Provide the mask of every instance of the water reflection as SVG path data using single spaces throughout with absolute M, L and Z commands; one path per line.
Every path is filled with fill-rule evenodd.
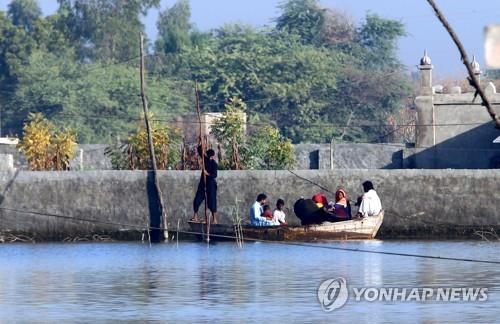
M 200 321 L 218 319 L 226 321 L 250 321 L 275 320 L 292 322 L 341 320 L 363 322 L 412 321 L 431 322 L 454 321 L 483 321 L 496 319 L 500 273 L 495 265 L 411 258 L 273 244 L 247 243 L 242 250 L 233 243 L 210 245 L 182 243 L 178 247 L 171 245 L 148 246 L 139 244 L 82 244 L 0 245 L 0 322 L 109 321 L 114 320 L 131 321 Z M 344 307 L 332 313 L 324 313 L 317 301 L 316 290 L 322 280 L 344 276 L 351 287 L 468 287 L 490 287 L 489 302 L 478 304 L 411 302 L 407 303 L 367 302 L 355 302 L 352 295 Z M 486 259 L 495 257 L 499 244 L 470 242 L 360 242 L 329 243 L 335 246 L 375 250 Z

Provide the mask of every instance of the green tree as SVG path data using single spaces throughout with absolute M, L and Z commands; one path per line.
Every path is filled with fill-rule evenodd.
M 159 37 L 155 45 L 156 55 L 146 57 L 147 95 L 152 110 L 160 121 L 168 122 L 193 109 L 193 79 L 200 84 L 202 106 L 205 110 L 225 111 L 226 98 L 238 97 L 246 104 L 246 112 L 250 120 L 276 125 L 282 135 L 294 142 L 329 142 L 333 137 L 351 141 L 383 140 L 384 128 L 375 125 L 386 124 L 386 118 L 399 110 L 409 94 L 409 80 L 397 56 L 397 41 L 405 32 L 400 22 L 369 15 L 361 25 L 355 25 L 348 16 L 333 9 L 322 8 L 317 0 L 290 0 L 282 4 L 276 27 L 259 29 L 239 24 L 232 24 L 207 32 L 197 31 L 190 22 L 190 9 L 188 0 L 180 0 L 160 15 L 158 23 Z M 10 133 L 19 134 L 29 112 L 41 112 L 56 124 L 70 125 L 78 134 L 79 142 L 113 143 L 117 137 L 126 138 L 134 131 L 141 107 L 136 56 L 138 34 L 145 29 L 139 17 L 150 8 L 159 4 L 159 0 L 58 0 L 60 6 L 57 14 L 44 18 L 26 14 L 33 11 L 22 9 L 16 11 L 33 18 L 26 24 L 15 25 L 5 12 L 0 12 L 0 75 L 2 122 Z M 352 125 L 371 123 L 370 127 L 336 127 L 348 122 Z M 14 4 L 28 4 L 30 0 L 14 0 Z M 246 149 L 245 138 L 240 149 Z
M 220 143 L 225 154 L 226 158 L 219 161 L 221 168 L 237 170 L 242 169 L 284 169 L 292 167 L 294 163 L 294 149 L 291 141 L 283 137 L 280 133 L 279 129 L 270 125 L 257 129 L 253 135 L 249 137 L 245 134 L 245 121 L 244 114 L 246 107 L 243 101 L 236 98 L 232 98 L 227 102 L 223 115 L 212 127 L 211 133 Z
M 19 26 L 25 29 L 26 32 L 33 30 L 34 25 L 37 20 L 41 17 L 42 13 L 37 1 L 35 0 L 12 0 L 8 7 L 8 16 L 11 20 L 15 26 Z
M 0 109 L 2 112 L 2 118 L 1 123 L 2 129 L 2 133 L 6 133 L 3 127 L 6 124 L 5 113 L 8 109 L 8 103 L 17 86 L 18 71 L 22 65 L 28 58 L 35 44 L 31 37 L 28 35 L 24 29 L 14 26 L 10 20 L 6 17 L 5 13 L 0 11 Z M 17 123 L 16 128 L 20 131 L 22 127 L 22 123 Z
M 190 46 L 191 41 L 190 36 L 191 25 L 190 20 L 191 12 L 189 2 L 189 0 L 179 0 L 171 7 L 160 13 L 157 24 L 158 32 L 158 37 L 155 44 L 155 48 L 156 52 L 162 52 L 166 54 L 177 53 L 187 46 Z
M 189 69 L 202 86 L 202 101 L 212 103 L 211 109 L 221 110 L 221 106 L 214 105 L 223 102 L 226 97 L 237 96 L 248 103 L 247 114 L 252 115 L 259 115 L 261 119 L 276 122 L 285 135 L 295 142 L 306 141 L 326 141 L 329 137 L 329 130 L 308 129 L 309 124 L 322 121 L 324 112 L 331 104 L 326 95 L 336 88 L 336 76 L 343 60 L 343 53 L 332 52 L 325 48 L 305 45 L 295 36 L 287 34 L 277 34 L 272 31 L 259 31 L 246 26 L 236 25 L 229 25 L 218 30 L 211 41 L 184 55 L 189 58 Z
M 138 45 L 139 34 L 144 32 L 144 27 L 139 16 L 146 13 L 149 8 L 159 6 L 159 0 L 58 0 L 60 5 L 59 12 L 61 18 L 60 27 L 73 43 L 81 61 L 91 60 L 90 61 L 100 60 L 123 61 L 138 56 L 139 52 Z
M 383 69 L 388 67 L 392 68 L 402 66 L 397 56 L 397 42 L 399 38 L 406 35 L 404 25 L 399 21 L 384 19 L 375 14 L 367 14 L 364 24 L 358 29 L 358 42 L 365 49 L 364 62 L 369 69 Z
M 70 61 L 75 61 L 75 51 L 68 39 L 58 27 L 59 15 L 55 14 L 36 21 L 30 34 L 36 44 L 37 49 L 51 53 L 59 57 L 63 57 Z
M 332 105 L 334 109 L 327 111 L 328 119 L 335 123 L 346 124 L 351 120 L 351 125 L 361 124 L 367 124 L 367 127 L 348 127 L 343 132 L 343 140 L 350 141 L 384 141 L 388 139 L 380 135 L 387 133 L 387 128 L 380 124 L 387 124 L 386 116 L 400 110 L 411 91 L 410 80 L 397 56 L 397 41 L 400 37 L 405 35 L 404 26 L 398 21 L 384 19 L 374 15 L 368 14 L 364 23 L 357 30 L 352 42 L 335 47 L 348 55 L 347 63 L 339 72 L 337 78 L 337 89 L 331 94 L 335 99 Z
M 243 169 L 243 165 L 241 161 L 240 151 L 245 139 L 245 123 L 244 114 L 246 106 L 242 100 L 232 97 L 225 106 L 225 110 L 222 117 L 215 122 L 211 129 L 211 132 L 222 146 L 227 157 L 224 161 L 219 161 L 221 168 L 226 169 L 240 170 Z
M 18 28 L 12 24 L 12 23 L 6 16 L 4 12 L 0 12 L 0 81 L 7 79 L 11 85 L 15 80 L 18 68 L 22 65 L 23 61 L 26 61 L 30 54 L 35 44 L 31 37 L 26 33 L 24 29 Z
M 250 137 L 243 153 L 243 160 L 246 168 L 255 169 L 287 169 L 292 168 L 295 163 L 294 158 L 294 148 L 290 140 L 283 137 L 278 128 L 268 125 L 260 128 Z
M 388 139 L 379 136 L 386 133 L 386 128 L 379 125 L 386 124 L 386 115 L 394 112 L 402 107 L 404 101 L 410 92 L 410 85 L 406 76 L 400 71 L 373 71 L 354 66 L 343 69 L 339 74 L 336 92 L 331 94 L 336 99 L 334 102 L 334 108 L 326 112 L 328 115 L 328 119 L 335 123 L 345 125 L 351 120 L 350 126 L 358 124 L 369 125 L 365 127 L 347 127 L 343 140 L 348 141 L 373 141 L 382 142 Z
M 289 0 L 279 6 L 283 13 L 276 19 L 276 28 L 278 31 L 298 35 L 303 42 L 307 44 L 311 44 L 315 42 L 320 34 L 325 20 L 325 10 L 319 6 L 318 0 Z
M 117 137 L 126 138 L 136 127 L 136 120 L 140 118 L 141 104 L 139 93 L 139 79 L 137 69 L 123 65 L 83 64 L 39 50 L 37 50 L 29 57 L 29 63 L 21 67 L 19 81 L 14 95 L 8 103 L 4 116 L 8 121 L 7 127 L 13 133 L 19 133 L 19 126 L 26 117 L 29 112 L 41 112 L 56 123 L 70 126 L 77 132 L 80 143 L 114 143 Z M 167 121 L 187 110 L 192 104 L 187 93 L 180 92 L 188 90 L 190 95 L 192 90 L 180 87 L 176 81 L 162 78 L 149 78 L 147 84 L 147 93 L 151 106 L 151 111 Z

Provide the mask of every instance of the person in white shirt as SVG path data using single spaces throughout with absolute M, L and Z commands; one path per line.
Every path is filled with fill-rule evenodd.
M 363 196 L 358 199 L 359 205 L 358 213 L 357 215 L 361 217 L 376 216 L 381 212 L 382 208 L 381 202 L 379 197 L 377 193 L 374 188 L 372 181 L 366 181 L 362 184 L 364 192 Z
M 251 207 L 249 213 L 251 225 L 256 226 L 273 226 L 276 224 L 271 220 L 266 219 L 268 218 L 263 217 L 263 206 L 265 205 L 267 201 L 267 196 L 262 193 L 257 196 L 257 197 L 256 201 L 254 203 Z
M 284 200 L 282 199 L 278 199 L 276 204 L 276 208 L 273 213 L 273 222 L 277 225 L 288 225 L 285 218 L 286 218 L 285 212 L 283 211 L 285 204 Z

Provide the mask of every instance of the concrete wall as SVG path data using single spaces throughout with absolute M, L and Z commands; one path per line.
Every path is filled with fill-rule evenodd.
M 320 184 L 333 192 L 339 186 L 343 186 L 353 198 L 361 193 L 361 182 L 369 178 L 373 181 L 382 200 L 387 215 L 380 234 L 388 237 L 439 236 L 451 232 L 456 235 L 465 228 L 480 229 L 500 225 L 500 170 L 330 170 L 326 171 L 297 171 L 297 174 Z M 147 172 L 138 171 L 39 172 L 38 172 L 0 172 L 0 232 L 10 231 L 32 233 L 41 238 L 63 238 L 67 236 L 130 229 L 130 226 L 95 224 L 40 215 L 20 213 L 9 209 L 62 215 L 144 227 L 148 219 Z M 231 223 L 237 208 L 243 219 L 248 219 L 247 210 L 259 192 L 267 192 L 273 205 L 278 198 L 284 198 L 288 209 L 288 219 L 292 224 L 298 221 L 290 209 L 300 196 L 309 197 L 322 190 L 287 171 L 221 171 L 218 179 L 219 189 L 218 196 L 221 222 Z M 192 202 L 200 172 L 190 171 L 160 171 L 160 181 L 166 203 L 170 229 L 175 230 L 180 219 L 181 229 L 187 229 L 186 221 L 192 214 Z
M 403 151 L 405 146 L 401 144 L 394 144 L 390 143 L 384 144 L 357 144 L 350 143 L 346 144 L 299 144 L 295 145 L 295 150 L 296 162 L 295 169 L 301 170 L 316 169 L 332 169 L 333 162 L 333 169 L 401 169 L 405 168 L 403 157 Z
M 306 170 L 331 169 L 331 161 L 335 169 L 379 169 L 383 168 L 388 169 L 401 169 L 404 165 L 402 160 L 403 154 L 402 150 L 405 146 L 397 144 L 333 144 L 333 160 L 331 154 L 331 148 L 330 144 L 294 144 L 296 164 L 293 169 L 302 170 Z M 70 164 L 71 170 L 83 170 L 87 171 L 98 170 L 113 170 L 110 159 L 105 155 L 105 151 L 108 145 L 104 144 L 79 144 L 76 150 L 76 155 Z M 11 154 L 14 159 L 14 167 L 25 170 L 27 165 L 23 155 L 18 152 L 14 146 L 0 145 L 0 164 L 2 163 L 1 158 L 1 154 Z
M 9 171 L 14 169 L 14 159 L 12 154 L 0 154 L 0 171 Z
M 79 144 L 76 149 L 76 157 L 70 162 L 71 170 L 112 170 L 111 161 L 104 153 L 108 145 L 104 144 Z M 14 168 L 25 170 L 28 168 L 26 160 L 23 154 L 22 155 L 14 145 L 0 145 L 0 155 L 4 154 L 13 156 Z M 79 153 L 81 149 L 82 154 Z
M 23 154 L 19 153 L 15 145 L 0 145 L 0 154 L 5 155 L 11 155 L 13 158 L 14 168 L 18 168 L 21 169 L 26 168 L 27 164 Z
M 401 144 L 335 144 L 333 147 L 333 169 L 404 169 L 403 158 L 403 150 L 405 146 Z
M 110 159 L 105 155 L 105 151 L 109 145 L 106 144 L 79 144 L 76 150 L 76 154 L 75 158 L 71 162 L 71 170 L 112 170 L 113 168 Z
M 330 144 L 294 144 L 295 154 L 295 158 L 296 162 L 294 168 L 300 170 L 306 170 L 313 169 L 311 170 L 324 169 L 330 169 Z

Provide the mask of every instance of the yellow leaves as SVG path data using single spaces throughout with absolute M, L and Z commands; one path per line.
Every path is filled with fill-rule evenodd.
M 23 128 L 23 138 L 18 146 L 20 152 L 24 154 L 28 162 L 30 169 L 35 171 L 54 170 L 68 170 L 70 161 L 75 156 L 76 140 L 76 135 L 69 129 L 56 130 L 54 125 L 39 113 L 34 114 L 30 113 L 28 121 Z

